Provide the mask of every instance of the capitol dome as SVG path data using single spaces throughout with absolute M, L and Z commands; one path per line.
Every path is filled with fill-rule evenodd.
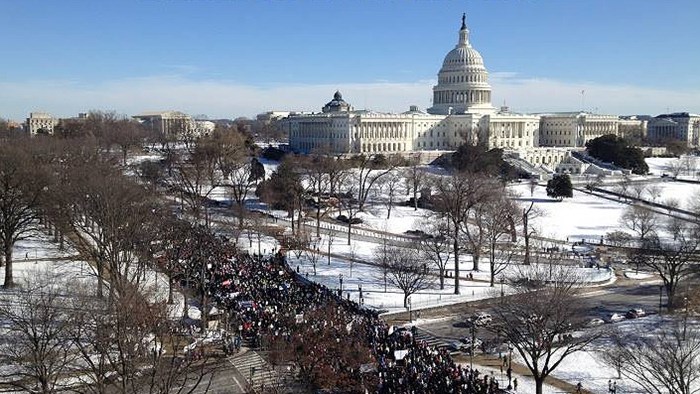
M 466 26 L 465 18 L 463 14 L 458 43 L 445 57 L 441 68 L 438 74 L 438 83 L 433 89 L 433 105 L 427 112 L 434 114 L 487 113 L 491 112 L 495 109 L 491 105 L 491 88 L 488 82 L 488 73 L 484 65 L 482 55 L 472 47 L 469 41 L 469 31 Z

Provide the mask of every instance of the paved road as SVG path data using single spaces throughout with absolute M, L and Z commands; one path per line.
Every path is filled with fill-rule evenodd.
M 581 297 L 581 301 L 587 311 L 587 318 L 599 317 L 603 318 L 612 313 L 619 313 L 623 314 L 631 308 L 642 308 L 649 314 L 658 313 L 659 305 L 659 292 L 660 280 L 653 279 L 641 281 L 632 281 L 625 278 L 612 285 L 588 289 Z M 419 325 L 423 331 L 435 337 L 443 342 L 448 343 L 470 335 L 469 328 L 462 324 L 466 317 L 477 311 L 487 311 L 491 309 L 489 301 L 483 301 L 464 306 L 461 311 L 447 312 L 443 317 L 433 316 L 435 320 Z M 476 335 L 481 338 L 488 338 L 492 336 L 482 329 Z M 665 304 L 665 293 L 663 299 Z

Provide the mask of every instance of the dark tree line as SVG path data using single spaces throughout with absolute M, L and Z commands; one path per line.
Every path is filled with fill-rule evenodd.
M 601 161 L 612 163 L 620 167 L 631 170 L 633 173 L 642 175 L 647 174 L 649 170 L 644 158 L 644 154 L 640 149 L 630 145 L 624 138 L 609 134 L 591 140 L 586 143 L 586 147 L 589 155 Z

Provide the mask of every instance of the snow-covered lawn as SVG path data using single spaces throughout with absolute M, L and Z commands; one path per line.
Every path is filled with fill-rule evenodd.
M 700 157 L 696 156 L 684 156 L 680 158 L 646 158 L 645 161 L 649 167 L 649 171 L 651 174 L 659 176 L 665 173 L 669 175 L 673 174 L 672 166 L 680 164 L 682 166 L 689 162 L 691 171 L 700 171 Z M 682 168 L 681 174 L 678 177 L 690 179 L 697 179 L 696 174 L 686 173 L 686 168 Z
M 369 206 L 365 212 L 361 212 L 356 216 L 364 221 L 357 227 L 366 228 L 398 234 L 403 234 L 409 230 L 418 230 L 424 228 L 422 225 L 427 217 L 431 214 L 431 211 L 420 208 L 416 211 L 413 207 L 403 206 L 393 206 L 391 212 L 391 217 L 387 220 L 387 206 L 383 204 Z
M 617 374 L 614 368 L 609 367 L 602 361 L 601 354 L 610 348 L 609 339 L 602 337 L 593 343 L 589 350 L 576 353 L 566 358 L 559 367 L 553 371 L 552 375 L 571 384 L 581 381 L 584 388 L 595 393 L 602 393 L 607 392 L 609 380 L 617 381 L 618 392 L 627 393 L 643 393 L 636 383 L 627 379 L 617 379 Z M 667 317 L 653 315 L 637 319 L 625 320 L 614 324 L 616 328 L 627 335 L 648 335 L 656 329 L 667 323 Z M 700 330 L 698 322 L 689 322 L 689 330 Z
M 576 191 L 573 192 L 573 197 L 558 201 L 547 196 L 545 187 L 539 186 L 535 189 L 534 194 L 530 196 L 529 186 L 520 184 L 509 187 L 520 194 L 519 200 L 524 208 L 529 207 L 530 203 L 534 202 L 536 208 L 543 214 L 530 220 L 531 225 L 537 230 L 538 235 L 572 242 L 584 240 L 595 244 L 607 233 L 620 229 L 620 218 L 623 212 L 628 205 Z
M 309 280 L 322 284 L 331 289 L 337 290 L 340 286 L 340 278 L 342 274 L 343 286 L 343 297 L 348 297 L 356 302 L 360 302 L 360 287 L 364 301 L 364 305 L 387 311 L 404 311 L 403 304 L 403 293 L 389 282 L 385 291 L 383 278 L 381 270 L 374 266 L 360 263 L 353 263 L 343 259 L 331 258 L 329 266 L 327 256 L 321 256 L 316 266 L 317 275 L 313 275 L 313 265 L 304 255 L 298 260 L 293 254 L 289 254 L 288 263 L 294 270 L 298 265 L 300 274 L 304 276 Z M 446 278 L 444 291 L 439 289 L 439 284 L 436 278 L 434 288 L 422 291 L 411 296 L 411 306 L 415 310 L 433 306 L 443 305 L 476 300 L 498 296 L 500 291 L 499 287 L 491 288 L 487 282 L 479 281 L 460 280 L 461 295 L 454 295 L 454 278 Z

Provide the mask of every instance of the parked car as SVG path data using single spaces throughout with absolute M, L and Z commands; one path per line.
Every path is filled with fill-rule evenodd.
M 613 323 L 621 321 L 625 319 L 625 316 L 621 314 L 617 313 L 613 313 L 609 315 L 608 315 L 606 320 L 611 323 Z
M 487 325 L 492 322 L 492 317 L 489 313 L 483 312 L 479 312 L 472 316 L 473 323 L 477 326 L 483 326 Z
M 454 341 L 445 345 L 445 346 L 450 352 L 454 352 L 461 351 L 464 349 L 464 345 L 458 341 Z
M 633 319 L 641 317 L 645 315 L 645 311 L 643 309 L 639 308 L 633 308 L 628 311 L 625 316 L 630 319 Z
M 472 346 L 472 336 L 468 336 L 461 339 L 460 340 L 464 345 L 463 344 L 463 349 L 469 350 Z M 482 345 L 482 340 L 478 338 L 474 338 L 474 347 L 475 349 L 479 349 Z

